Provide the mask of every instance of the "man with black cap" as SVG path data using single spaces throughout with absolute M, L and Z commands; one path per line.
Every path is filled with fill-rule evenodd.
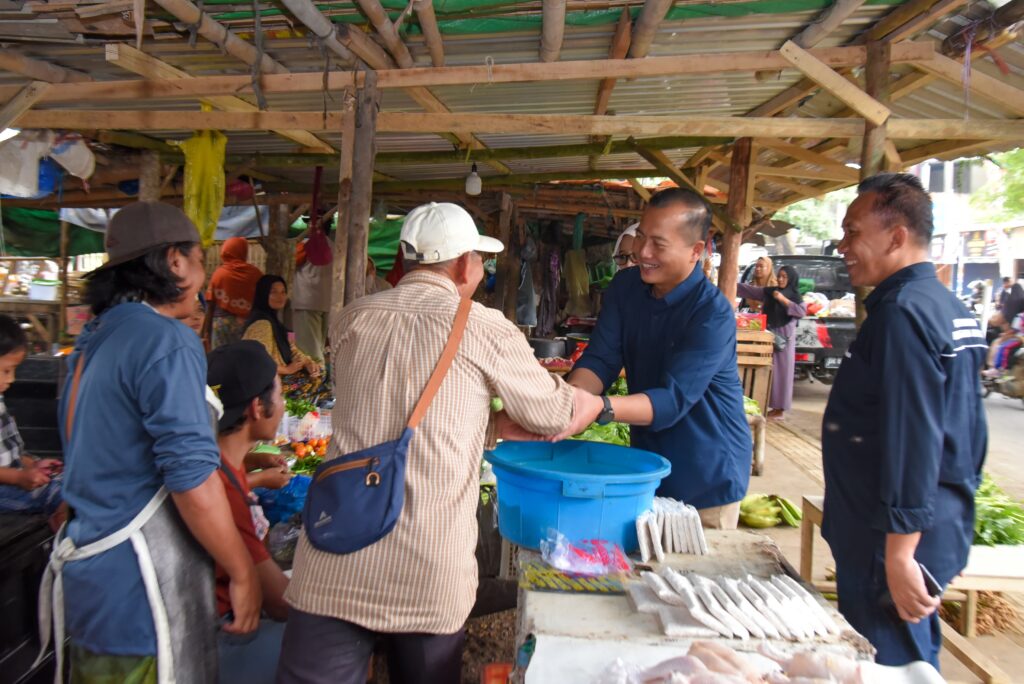
M 71 640 L 72 681 L 147 681 L 216 682 L 217 671 L 212 557 L 227 573 L 234 620 L 222 629 L 245 634 L 258 626 L 261 596 L 255 568 L 234 524 L 218 469 L 220 458 L 205 400 L 206 363 L 200 339 L 179 320 L 189 314 L 205 278 L 199 232 L 179 208 L 156 202 L 138 202 L 117 212 L 109 224 L 106 237 L 108 263 L 87 276 L 84 298 L 96 316 L 77 339 L 60 407 L 66 465 L 63 491 L 74 515 L 58 535 L 53 556 L 40 593 L 43 609 L 53 608 L 58 667 L 62 664 L 65 635 Z
M 223 412 L 218 421 L 217 443 L 221 453 L 220 475 L 227 493 L 233 519 L 255 566 L 263 594 L 262 610 L 270 619 L 262 619 L 256 636 L 240 640 L 234 635 L 222 634 L 219 641 L 220 684 L 260 684 L 273 682 L 288 608 L 282 597 L 289 581 L 270 555 L 264 543 L 270 525 L 246 482 L 245 458 L 259 440 L 273 440 L 284 413 L 284 402 L 276 364 L 259 342 L 246 340 L 220 347 L 209 354 L 207 376 L 209 385 L 221 402 Z M 217 608 L 222 620 L 230 618 L 230 578 L 219 564 L 216 569 Z

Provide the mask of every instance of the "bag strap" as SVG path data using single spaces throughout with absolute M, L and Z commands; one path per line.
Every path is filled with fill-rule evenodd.
M 472 300 L 468 298 L 462 298 L 456 313 L 452 329 L 449 338 L 440 358 L 407 424 L 409 429 L 416 429 L 423 419 L 451 366 L 460 345 L 467 323 L 472 304 Z
M 76 363 L 70 394 L 65 426 L 65 433 L 68 444 L 70 445 L 71 433 L 79 392 L 79 388 L 84 365 L 85 350 L 79 353 Z
M 234 472 L 222 461 L 219 467 L 231 484 L 242 496 L 242 497 L 250 507 L 257 505 L 259 505 L 251 501 L 246 492 L 242 487 Z

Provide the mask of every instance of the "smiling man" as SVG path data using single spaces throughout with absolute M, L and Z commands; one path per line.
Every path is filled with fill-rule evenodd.
M 984 333 L 962 303 L 940 283 L 928 258 L 933 227 L 931 200 L 916 177 L 906 174 L 879 174 L 862 182 L 843 222 L 844 236 L 838 248 L 848 267 L 852 285 L 875 287 L 865 302 L 868 316 L 837 374 L 823 419 L 822 441 L 825 481 L 823 532 L 836 561 L 839 608 L 848 621 L 876 647 L 878 663 L 895 666 L 922 659 L 937 666 L 941 638 L 937 592 L 964 568 L 973 536 L 974 497 L 986 448 L 987 432 L 978 376 L 986 351 Z M 939 587 L 926 587 L 927 572 Z
M 597 326 L 587 349 L 569 378 L 570 384 L 600 396 L 625 368 L 629 386 L 634 395 L 607 398 L 599 422 L 620 421 L 631 425 L 632 446 L 660 454 L 672 462 L 672 470 L 657 492 L 698 507 L 705 527 L 732 529 L 738 524 L 739 501 L 746 493 L 751 467 L 751 435 L 744 415 L 742 390 L 737 370 L 735 318 L 731 304 L 698 268 L 711 224 L 711 211 L 703 198 L 688 190 L 673 188 L 654 194 L 639 224 L 633 250 L 638 267 L 619 271 L 606 292 Z

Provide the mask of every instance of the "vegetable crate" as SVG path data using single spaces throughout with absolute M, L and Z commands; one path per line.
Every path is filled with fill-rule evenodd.
M 767 413 L 772 380 L 772 361 L 774 334 L 766 331 L 737 330 L 737 353 L 738 368 L 743 388 L 744 395 L 758 402 L 762 416 Z

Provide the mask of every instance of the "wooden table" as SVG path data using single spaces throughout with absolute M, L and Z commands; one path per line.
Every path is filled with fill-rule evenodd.
M 518 668 L 512 681 L 537 681 L 538 672 L 529 673 L 530 667 L 544 668 L 543 673 L 564 684 L 593 681 L 593 677 L 617 657 L 634 660 L 639 664 L 650 665 L 686 652 L 693 640 L 664 636 L 656 616 L 634 612 L 625 595 L 597 595 L 538 591 L 520 587 L 516 647 L 520 647 L 530 635 L 537 639 L 534 659 L 526 669 Z M 731 531 L 705 530 L 711 553 L 706 556 L 668 554 L 664 564 L 678 569 L 693 571 L 710 577 L 723 576 L 743 577 L 748 573 L 761 577 L 785 573 L 800 581 L 773 541 L 765 535 L 745 530 Z M 772 645 L 783 650 L 817 648 L 858 659 L 873 660 L 874 650 L 867 641 L 853 630 L 830 604 L 819 598 L 823 606 L 844 629 L 841 635 L 796 642 L 770 640 Z M 758 640 L 719 639 L 737 649 L 755 648 Z M 537 552 L 520 550 L 519 563 L 537 558 Z M 652 561 L 649 566 L 657 571 L 663 565 Z
M 29 331 L 30 339 L 33 335 L 40 341 L 50 346 L 58 341 L 62 326 L 60 319 L 61 301 L 31 300 L 24 297 L 0 297 L 0 311 L 13 317 L 26 319 L 32 326 Z
M 997 665 L 973 646 L 967 639 L 977 637 L 976 624 L 979 591 L 1005 591 L 1024 592 L 1024 547 L 994 547 L 972 546 L 967 569 L 950 583 L 942 597 L 942 601 L 961 602 L 963 606 L 960 633 L 942 620 L 943 645 L 959 660 L 985 682 L 996 684 L 1012 681 Z M 823 496 L 803 496 L 802 501 L 800 575 L 805 581 L 824 593 L 835 593 L 836 582 L 813 582 L 813 550 L 816 526 L 820 527 L 823 516 Z

